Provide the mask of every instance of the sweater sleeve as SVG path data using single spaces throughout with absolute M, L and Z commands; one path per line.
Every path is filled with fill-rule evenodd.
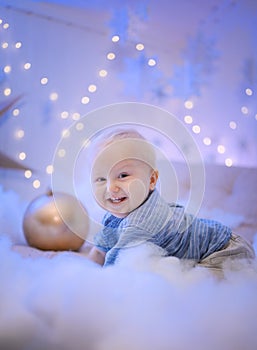
M 103 226 L 102 230 L 97 233 L 94 238 L 94 243 L 96 247 L 105 252 L 107 252 L 115 246 L 118 241 L 118 231 L 117 229 L 122 219 L 114 217 L 114 216 L 109 213 L 106 213 L 102 221 Z

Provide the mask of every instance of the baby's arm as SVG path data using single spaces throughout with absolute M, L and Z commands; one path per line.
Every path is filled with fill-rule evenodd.
M 90 251 L 87 257 L 91 260 L 99 264 L 99 265 L 103 265 L 105 261 L 105 257 L 106 253 L 100 250 L 94 246 L 93 246 Z

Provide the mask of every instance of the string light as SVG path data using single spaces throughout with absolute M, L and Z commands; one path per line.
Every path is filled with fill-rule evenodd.
M 9 27 L 9 23 L 4 23 L 3 27 L 4 29 L 8 29 Z
M 218 153 L 223 154 L 225 153 L 226 149 L 224 145 L 218 145 L 217 148 Z
M 203 143 L 207 146 L 210 146 L 212 142 L 211 139 L 212 138 L 206 137 L 203 139 Z
M 84 124 L 80 122 L 81 123 L 77 123 L 76 126 L 76 130 L 79 131 L 83 130 L 84 128 Z
M 2 44 L 2 48 L 5 49 L 7 49 L 9 45 L 8 44 L 7 42 L 3 42 Z
M 195 125 L 192 127 L 192 131 L 196 134 L 199 134 L 201 130 L 199 125 Z
M 184 102 L 184 105 L 186 109 L 192 109 L 193 107 L 194 106 L 192 101 L 188 100 Z
M 92 93 L 96 91 L 97 89 L 96 85 L 92 84 L 88 86 L 88 91 Z
M 189 100 L 184 102 L 185 109 L 191 110 L 194 106 L 193 102 Z M 193 124 L 193 117 L 190 115 L 185 115 L 184 120 L 186 124 Z M 117 57 L 114 52 L 107 52 L 106 57 L 109 61 L 113 60 Z M 192 131 L 197 134 L 201 132 L 201 128 L 200 125 L 192 125 Z M 21 128 L 20 130 L 16 131 L 15 136 L 20 139 L 23 138 L 25 133 Z M 209 146 L 213 143 L 210 137 L 204 137 L 203 140 L 204 145 Z M 93 93 L 97 90 L 97 86 L 94 84 L 90 84 L 88 87 L 88 92 Z M 145 49 L 144 43 L 137 43 L 135 47 L 137 51 L 141 51 Z M 101 77 L 105 77 L 109 74 L 105 69 L 101 69 L 97 74 Z M 90 102 L 90 98 L 88 96 L 84 96 L 80 99 L 82 104 L 87 104 Z M 226 150 L 224 145 L 218 145 L 217 150 L 219 154 L 225 153 Z M 151 67 L 155 66 L 157 63 L 155 59 L 151 58 L 146 63 Z M 229 122 L 229 127 L 233 130 L 237 128 L 237 124 L 234 120 Z M 70 132 L 67 128 L 62 131 L 62 137 L 70 137 Z M 249 88 L 245 88 L 245 93 L 248 97 L 253 95 L 253 90 Z M 53 171 L 53 166 L 49 164 L 46 168 L 46 173 L 50 175 Z M 54 101 L 58 99 L 58 94 L 55 92 L 50 95 L 50 100 Z M 61 113 L 61 119 L 67 119 L 69 116 L 69 114 L 66 110 Z M 120 38 L 118 35 L 113 35 L 111 39 L 113 43 L 119 42 Z M 45 85 L 49 82 L 47 77 L 42 77 L 40 81 L 41 85 Z M 78 113 L 72 113 L 72 120 L 80 120 L 80 114 Z M 226 158 L 225 163 L 226 166 L 232 166 L 233 162 L 231 158 Z M 58 157 L 63 157 L 66 155 L 66 151 L 62 148 L 58 153 Z M 38 179 L 33 182 L 33 188 L 39 188 L 41 184 Z M 26 71 L 31 68 L 31 62 L 26 62 L 23 67 Z M 84 128 L 84 123 L 77 123 L 76 128 L 78 131 Z M 243 106 L 241 109 L 242 114 L 248 114 L 249 112 L 247 107 Z M 30 170 L 26 170 L 25 175 L 26 178 L 30 178 L 32 176 L 32 172 Z M 11 72 L 11 66 L 4 66 L 4 72 L 7 73 Z M 20 112 L 18 108 L 12 111 L 14 116 L 18 116 Z M 23 46 L 21 42 L 16 42 L 15 47 L 18 49 Z M 8 48 L 8 43 L 6 42 L 1 45 L 4 49 Z M 19 157 L 26 157 L 25 152 L 20 152 Z M 254 118 L 257 120 L 257 113 Z M 11 89 L 9 89 L 9 94 L 11 94 Z M 9 95 L 4 92 L 7 97 Z M 8 28 L 9 25 L 5 27 Z M 190 113 L 189 111 L 186 113 Z
M 241 112 L 245 115 L 248 114 L 248 108 L 246 106 L 242 106 L 241 108 Z
M 21 42 L 16 42 L 15 47 L 16 48 L 18 49 L 21 48 L 22 44 Z
M 50 101 L 55 101 L 59 98 L 57 92 L 52 92 L 49 96 Z M 105 56 L 109 61 L 113 60 L 117 57 L 114 52 L 110 52 Z M 94 84 L 90 84 L 88 87 L 88 92 L 93 93 L 97 90 L 97 86 Z M 21 129 L 16 132 L 16 138 L 23 138 L 25 134 L 23 129 Z M 106 77 L 108 74 L 107 70 L 101 69 L 98 73 L 100 77 Z M 39 80 L 41 85 L 47 85 L 49 81 L 47 77 L 43 77 Z M 39 188 L 41 184 L 39 179 L 33 180 L 33 188 Z M 31 62 L 25 62 L 23 66 L 24 70 L 30 70 L 32 65 Z M 83 96 L 81 100 L 82 104 L 86 104 L 90 102 L 89 96 Z M 67 119 L 69 115 L 68 111 L 64 111 L 60 114 L 62 119 Z M 46 168 L 46 173 L 51 174 L 53 170 L 53 166 L 49 164 Z M 66 151 L 62 148 L 58 153 L 58 157 L 63 157 L 66 155 Z M 73 113 L 72 118 L 74 120 L 79 120 L 81 114 L 77 113 Z M 67 137 L 70 135 L 70 131 L 67 129 L 62 131 L 62 136 Z M 119 35 L 112 36 L 112 40 L 115 44 L 120 40 Z M 14 45 L 15 48 L 18 49 L 22 47 L 22 41 L 17 41 Z M 84 123 L 77 123 L 76 128 L 79 131 L 84 128 Z M 27 158 L 25 152 L 20 152 L 19 157 L 21 160 Z M 29 178 L 32 176 L 32 172 L 28 169 L 25 173 L 25 177 Z M 3 69 L 5 73 L 9 73 L 11 70 L 11 66 L 7 66 Z M 151 59 L 147 62 L 151 66 L 155 65 L 157 61 Z M 18 108 L 13 111 L 13 116 L 18 116 L 20 112 Z M 144 48 L 143 44 L 139 44 L 136 48 L 140 51 Z M 5 95 L 9 95 L 11 93 L 11 89 L 5 89 Z M 6 42 L 2 44 L 2 48 L 8 48 L 8 43 Z
M 48 165 L 46 168 L 46 173 L 50 175 L 52 174 L 54 169 L 53 166 L 54 165 Z
M 18 116 L 20 114 L 20 110 L 17 108 L 15 108 L 12 113 L 14 117 L 15 115 L 15 117 Z
M 27 62 L 24 64 L 24 69 L 27 70 L 29 70 L 31 67 L 31 63 Z
M 116 42 L 115 43 L 119 41 L 120 39 L 118 35 L 114 35 L 112 38 L 112 42 Z
M 58 156 L 61 158 L 65 157 L 66 153 L 65 149 L 59 149 L 58 152 Z
M 233 162 L 231 158 L 226 158 L 225 160 L 225 164 L 227 167 L 231 167 L 233 164 Z
M 80 114 L 78 112 L 74 112 L 72 116 L 72 118 L 74 121 L 78 121 L 80 118 Z
M 114 60 L 116 56 L 115 53 L 111 52 L 107 54 L 107 59 L 110 60 Z
M 246 95 L 251 96 L 252 96 L 253 92 L 252 89 L 248 88 L 246 88 L 245 91 Z
M 19 159 L 21 160 L 25 160 L 26 158 L 26 153 L 24 152 L 20 152 L 19 155 Z
M 91 101 L 90 100 L 88 96 L 84 96 L 83 98 L 82 96 L 81 103 L 83 104 L 87 104 Z
M 58 98 L 58 94 L 55 92 L 54 92 L 50 94 L 49 99 L 52 101 L 56 101 Z
M 156 60 L 152 58 L 148 60 L 148 65 L 151 66 L 155 66 L 156 64 Z
M 136 48 L 139 52 L 140 51 L 144 50 L 144 45 L 142 43 L 138 43 L 137 45 L 136 43 Z
M 3 71 L 8 74 L 9 73 L 11 72 L 11 67 L 12 66 L 8 65 L 4 67 Z
M 25 178 L 27 178 L 27 179 L 31 178 L 32 174 L 31 170 L 26 170 L 24 173 Z
M 99 71 L 99 76 L 102 77 L 106 77 L 108 73 L 106 70 L 103 69 Z
M 36 189 L 40 188 L 41 185 L 40 180 L 37 179 L 33 181 L 33 187 Z
M 4 95 L 7 96 L 11 95 L 12 90 L 10 89 L 12 88 L 5 88 L 4 91 Z
M 192 116 L 188 115 L 187 114 L 184 118 L 185 123 L 190 124 L 192 124 L 193 120 Z
M 43 79 L 42 77 L 40 81 L 42 85 L 46 85 L 48 82 L 48 78 L 47 77 L 43 77 Z
M 237 127 L 237 125 L 235 121 L 230 121 L 229 126 L 232 130 L 235 130 Z
M 18 129 L 20 130 L 17 130 L 15 134 L 16 138 L 20 139 L 24 137 L 25 133 L 23 129 Z
M 62 111 L 64 112 L 61 112 L 61 118 L 63 119 L 67 119 L 69 115 L 70 114 L 66 111 Z
M 58 98 L 58 93 L 54 92 L 49 95 L 49 100 L 56 101 Z M 88 91 L 92 93 L 98 89 L 95 84 L 88 85 Z M 116 56 L 114 52 L 109 52 L 106 56 L 108 60 L 114 60 Z M 100 77 L 106 77 L 108 73 L 106 69 L 102 69 L 98 72 Z M 24 137 L 24 130 L 21 129 L 16 132 L 15 136 L 18 138 Z M 24 70 L 28 70 L 32 67 L 31 62 L 25 62 L 23 66 Z M 46 85 L 48 82 L 48 78 L 43 76 L 40 80 L 41 85 Z M 64 111 L 60 114 L 62 119 L 67 119 L 69 115 L 68 111 Z M 40 188 L 40 180 L 36 179 L 33 183 L 33 188 Z M 88 96 L 84 96 L 81 100 L 82 103 L 85 104 L 89 103 L 90 100 Z M 66 155 L 66 151 L 62 148 L 58 153 L 59 157 L 63 157 Z M 71 116 L 73 120 L 77 120 L 81 117 L 79 113 L 75 113 Z M 75 126 L 78 131 L 84 129 L 84 124 L 79 123 Z M 32 172 L 29 170 L 27 170 L 24 175 L 26 178 L 30 178 L 32 176 Z M 19 41 L 14 44 L 14 48 L 18 49 L 22 47 L 22 43 Z M 69 130 L 65 130 L 61 133 L 64 137 L 68 137 L 70 133 Z M 117 35 L 112 37 L 112 42 L 119 42 L 119 36 Z M 7 66 L 3 69 L 5 73 L 9 73 L 11 70 L 11 66 Z M 20 152 L 19 157 L 22 160 L 26 158 L 25 152 Z M 52 171 L 52 166 L 50 165 L 46 167 L 46 172 L 50 174 Z M 13 116 L 18 116 L 20 112 L 18 108 L 13 111 Z M 11 94 L 11 89 L 5 89 L 4 94 L 7 96 Z M 5 50 L 8 46 L 8 43 L 4 42 L 2 46 Z M 7 28 L 7 25 L 4 26 Z

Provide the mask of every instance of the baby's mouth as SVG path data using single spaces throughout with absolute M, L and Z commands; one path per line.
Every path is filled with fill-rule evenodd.
M 127 197 L 118 197 L 116 198 L 109 198 L 108 200 L 112 203 L 117 204 L 123 202 L 125 200 L 126 200 Z

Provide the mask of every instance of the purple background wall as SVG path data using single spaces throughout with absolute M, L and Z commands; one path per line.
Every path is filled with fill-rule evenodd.
M 194 137 L 206 163 L 215 163 L 233 166 L 257 167 L 257 29 L 257 2 L 253 0 L 229 1 L 214 0 L 210 1 L 164 1 L 36 1 L 1 1 L 0 5 L 0 102 L 2 106 L 16 96 L 22 95 L 21 99 L 15 104 L 8 114 L 0 119 L 0 150 L 13 159 L 35 170 L 25 179 L 23 172 L 1 170 L 1 181 L 5 186 L 21 189 L 34 195 L 38 191 L 43 191 L 50 184 L 50 167 L 54 151 L 65 130 L 95 108 L 119 102 L 133 101 L 156 105 L 175 115 Z M 104 78 L 98 74 L 103 68 L 108 73 Z M 140 51 L 136 48 L 136 44 L 144 44 L 144 49 Z M 119 35 L 120 41 L 112 42 L 113 35 Z M 115 54 L 115 59 L 107 59 L 108 52 Z M 90 93 L 90 85 L 95 85 L 96 91 Z M 149 66 L 149 59 L 154 59 L 155 65 Z

